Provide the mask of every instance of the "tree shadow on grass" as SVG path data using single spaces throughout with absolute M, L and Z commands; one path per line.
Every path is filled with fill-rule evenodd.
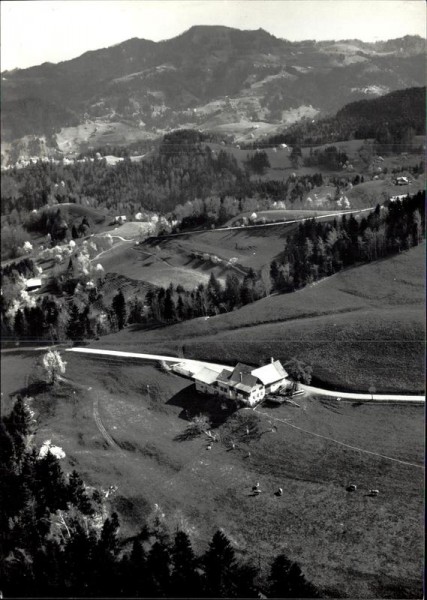
M 206 434 L 195 426 L 190 423 L 193 418 L 200 415 L 206 416 L 209 421 L 211 431 L 222 425 L 236 412 L 237 408 L 235 404 L 218 397 L 200 394 L 196 390 L 194 384 L 180 391 L 168 400 L 167 404 L 180 407 L 181 411 L 179 417 L 189 423 L 187 429 L 176 436 L 174 441 L 187 441 Z
M 204 435 L 204 433 L 196 428 L 189 425 L 185 430 L 174 437 L 174 440 L 182 442 L 194 439 L 202 435 Z
M 15 391 L 10 394 L 11 399 L 12 398 L 19 395 L 23 396 L 35 396 L 45 392 L 52 389 L 51 385 L 44 381 L 35 381 L 30 383 L 26 386 Z
M 180 407 L 182 410 L 179 415 L 181 419 L 189 421 L 196 416 L 202 414 L 207 416 L 213 428 L 216 428 L 223 424 L 237 409 L 234 404 L 218 397 L 199 394 L 196 390 L 194 384 L 180 391 L 167 401 L 167 404 Z

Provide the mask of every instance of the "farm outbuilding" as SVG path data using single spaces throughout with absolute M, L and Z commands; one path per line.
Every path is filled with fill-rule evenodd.
M 202 393 L 217 394 L 218 389 L 215 385 L 218 377 L 218 372 L 208 368 L 209 367 L 204 367 L 199 371 L 198 371 L 194 379 L 195 381 L 196 390 Z
M 409 180 L 408 177 L 404 176 L 400 176 L 395 179 L 395 184 L 398 185 L 407 185 L 409 184 Z

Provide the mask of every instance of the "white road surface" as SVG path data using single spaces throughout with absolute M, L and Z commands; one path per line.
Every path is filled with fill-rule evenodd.
M 328 214 L 308 217 L 300 219 L 280 221 L 269 223 L 253 225 L 235 226 L 220 227 L 213 229 L 208 229 L 196 230 L 158 236 L 159 239 L 164 239 L 179 236 L 211 232 L 211 233 L 236 230 L 242 230 L 267 227 L 271 227 L 297 223 L 308 221 L 313 219 L 317 220 L 334 217 L 338 217 L 347 214 L 356 214 L 374 210 L 375 206 L 370 208 L 350 210 L 351 209 L 340 212 L 336 212 Z
M 175 363 L 185 363 L 189 368 L 198 369 L 204 366 L 220 372 L 224 368 L 231 370 L 229 366 L 178 357 L 150 354 L 98 349 L 92 348 L 75 347 L 69 348 L 65 351 L 104 356 L 136 358 L 143 360 L 160 361 Z M 353 400 L 378 401 L 388 402 L 392 401 L 405 402 L 414 402 L 416 403 L 425 402 L 425 396 L 411 395 L 381 394 L 373 394 L 346 392 L 336 392 L 320 388 L 301 384 L 300 387 L 310 394 L 338 398 L 345 400 L 349 399 Z

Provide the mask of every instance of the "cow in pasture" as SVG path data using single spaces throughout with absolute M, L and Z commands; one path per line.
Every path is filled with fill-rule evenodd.
M 346 488 L 348 492 L 353 492 L 357 490 L 357 486 L 355 484 L 351 484 Z
M 372 496 L 378 496 L 379 494 L 379 490 L 377 489 L 373 489 L 369 490 L 369 495 Z

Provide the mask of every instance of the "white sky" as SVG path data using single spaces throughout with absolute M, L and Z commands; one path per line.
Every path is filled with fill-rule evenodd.
M 358 38 L 367 41 L 389 39 L 411 34 L 426 35 L 426 5 L 424 0 L 199 0 L 58 0 L 17 1 L 3 0 L 1 4 L 1 71 L 26 67 L 47 62 L 58 62 L 76 57 L 87 51 L 110 46 L 134 37 L 158 41 L 178 35 L 193 25 L 225 25 L 242 29 L 257 29 L 261 27 L 276 36 L 290 40 Z

